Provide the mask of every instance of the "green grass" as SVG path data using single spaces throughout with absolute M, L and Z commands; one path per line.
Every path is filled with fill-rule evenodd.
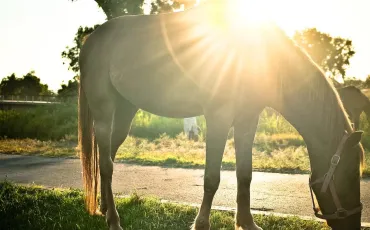
M 180 135 L 175 140 L 164 136 L 152 142 L 144 139 L 130 138 L 119 148 L 117 155 L 117 160 L 122 162 L 146 165 L 152 165 L 172 167 L 197 168 L 204 168 L 205 158 L 205 142 L 198 142 L 188 141 L 184 136 Z M 300 173 L 309 171 L 309 165 L 308 156 L 305 149 L 303 140 L 299 136 L 289 134 L 285 135 L 274 135 L 270 136 L 262 135 L 257 136 L 253 156 L 253 164 L 255 171 L 286 172 L 290 173 L 295 172 Z M 233 140 L 228 140 L 224 153 L 222 169 L 235 169 L 235 153 Z
M 184 135 L 178 135 L 177 138 L 171 138 L 163 134 L 161 137 L 151 141 L 146 139 L 132 137 L 128 137 L 124 144 L 119 149 L 116 156 L 116 161 L 120 162 L 137 164 L 170 167 L 193 168 L 204 168 L 205 160 L 205 143 L 201 141 L 197 142 L 187 140 Z M 302 138 L 296 134 L 280 134 L 272 135 L 258 134 L 256 137 L 253 152 L 253 163 L 254 171 L 289 173 L 308 173 L 310 169 L 308 155 Z M 0 139 L 0 153 L 7 154 L 36 155 L 51 157 L 73 157 L 77 158 L 77 150 L 75 142 L 66 140 L 60 141 L 42 141 L 30 139 L 23 139 L 19 140 L 11 139 Z M 234 143 L 231 138 L 226 145 L 223 160 L 222 168 L 226 170 L 231 170 L 235 169 L 235 156 Z M 366 150 L 366 155 L 367 165 L 370 165 L 370 153 Z M 370 169 L 368 166 L 364 171 L 365 176 L 370 174 Z
M 0 153 L 7 154 L 32 155 L 36 155 L 50 157 L 77 157 L 77 148 L 76 150 L 77 143 L 73 141 L 68 141 L 64 140 L 58 141 L 44 141 L 32 139 L 10 139 L 0 139 Z
M 81 190 L 58 190 L 60 189 L 47 190 L 40 187 L 35 187 L 21 186 L 6 182 L 0 184 L 0 223 L 1 229 L 26 229 L 30 230 L 35 229 L 40 230 L 61 229 L 78 230 L 87 229 L 91 230 L 98 229 L 108 229 L 103 216 L 92 216 L 88 215 L 84 208 Z M 120 221 L 124 229 L 133 230 L 181 230 L 188 229 L 196 215 L 198 209 L 189 206 L 166 203 L 161 203 L 157 198 L 143 198 L 133 194 L 131 197 L 116 199 L 117 208 L 120 215 L 125 217 Z M 328 229 L 323 222 L 316 222 L 312 220 L 302 220 L 296 217 L 286 218 L 268 215 L 254 215 L 257 224 L 265 229 L 274 230 L 293 230 L 300 229 L 305 230 Z M 234 230 L 234 213 L 222 211 L 211 211 L 211 221 L 212 229 L 223 230 Z

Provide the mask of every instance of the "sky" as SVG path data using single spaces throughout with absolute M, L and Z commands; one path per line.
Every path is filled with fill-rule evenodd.
M 51 90 L 56 91 L 63 82 L 67 83 L 76 74 L 68 70 L 68 64 L 63 65 L 61 53 L 68 45 L 72 47 L 74 37 L 79 26 L 90 26 L 103 23 L 107 17 L 93 0 L 78 0 L 74 2 L 67 0 L 0 0 L 0 79 L 14 73 L 20 77 L 33 70 L 43 83 L 48 85 Z M 351 60 L 351 64 L 347 72 L 347 76 L 365 79 L 370 73 L 370 27 L 368 23 L 370 19 L 370 0 L 313 0 L 309 1 L 295 0 L 259 0 L 259 4 L 269 9 L 278 23 L 290 36 L 297 30 L 311 27 L 315 27 L 320 31 L 352 40 L 356 53 Z

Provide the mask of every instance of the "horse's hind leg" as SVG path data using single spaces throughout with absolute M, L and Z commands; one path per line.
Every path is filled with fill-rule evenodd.
M 111 158 L 111 139 L 112 133 L 113 117 L 115 109 L 114 103 L 113 102 L 102 104 L 99 110 L 95 110 L 94 115 L 94 124 L 95 134 L 99 150 L 99 164 L 101 180 L 101 189 L 103 194 L 104 194 L 107 207 L 106 217 L 107 223 L 111 230 L 123 230 L 120 226 L 120 219 L 114 203 L 112 188 L 112 184 L 113 162 Z
M 138 109 L 128 101 L 123 98 L 116 99 L 116 108 L 114 112 L 112 128 L 111 143 L 111 158 L 114 162 L 117 151 L 119 147 L 125 140 L 128 135 L 131 125 L 132 120 L 134 117 Z M 106 184 L 111 182 L 109 182 L 109 176 L 108 178 L 101 176 L 101 205 L 100 209 L 103 214 L 106 214 L 107 208 L 107 199 L 105 191 Z
M 136 108 L 124 100 L 116 102 L 113 96 L 112 100 L 107 101 L 94 111 L 94 125 L 95 133 L 99 149 L 99 162 L 101 181 L 102 205 L 102 211 L 106 213 L 106 219 L 110 230 L 121 230 L 120 219 L 115 206 L 112 188 L 113 160 L 119 146 L 127 136 L 131 121 L 137 110 Z
M 209 230 L 210 228 L 209 217 L 213 199 L 216 192 L 218 188 L 220 181 L 220 169 L 225 146 L 229 130 L 232 123 L 232 118 L 224 114 L 222 117 L 218 116 L 208 116 L 205 114 L 207 126 L 206 145 L 206 161 L 204 177 L 204 193 L 202 202 L 201 207 L 197 216 L 194 223 L 193 230 Z
M 258 112 L 250 113 L 246 115 L 243 115 L 243 117 L 240 121 L 236 120 L 234 123 L 234 138 L 236 158 L 237 189 L 237 208 L 235 228 L 236 230 L 240 229 L 247 230 L 262 230 L 254 222 L 250 209 L 250 186 L 252 178 L 252 148 L 256 130 L 258 123 L 259 113 L 260 109 Z

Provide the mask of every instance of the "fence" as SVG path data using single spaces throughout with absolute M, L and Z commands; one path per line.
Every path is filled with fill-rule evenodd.
M 71 96 L 58 96 L 40 95 L 36 96 L 22 95 L 0 95 L 0 101 L 12 101 L 17 102 L 15 101 L 30 102 L 63 102 L 69 100 L 75 99 L 77 97 Z

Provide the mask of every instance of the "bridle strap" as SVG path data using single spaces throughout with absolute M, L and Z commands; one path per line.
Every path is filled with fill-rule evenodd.
M 340 156 L 343 151 L 344 146 L 349 136 L 347 133 L 342 137 L 342 139 L 335 154 L 332 156 L 331 161 L 330 167 L 328 171 L 324 177 L 324 181 L 321 189 L 321 193 L 325 193 L 326 192 L 334 174 L 336 168 L 339 163 L 340 159 Z
M 335 188 L 334 181 L 335 180 L 331 180 L 330 184 L 329 185 L 330 191 L 332 195 L 333 201 L 335 205 L 337 208 L 337 210 L 343 209 L 342 205 L 341 204 Z
M 360 206 L 348 211 L 342 207 L 342 206 L 336 191 L 334 181 L 334 173 L 337 166 L 340 160 L 340 156 L 343 151 L 346 142 L 349 136 L 350 135 L 346 133 L 343 137 L 340 143 L 336 152 L 331 159 L 331 164 L 329 169 L 327 173 L 322 177 L 318 179 L 311 183 L 311 178 L 309 178 L 309 185 L 312 201 L 314 213 L 316 217 L 327 220 L 332 219 L 343 219 L 351 215 L 358 213 L 362 211 L 363 207 L 362 203 L 360 203 Z M 321 189 L 321 193 L 325 193 L 329 187 L 335 206 L 337 210 L 334 214 L 319 214 L 319 208 L 316 207 L 314 199 L 314 195 L 312 190 L 312 186 L 316 184 L 321 184 L 319 183 L 323 183 Z
M 312 189 L 312 185 L 316 184 L 321 183 L 324 181 L 324 177 L 323 177 L 311 183 L 310 181 L 310 193 L 311 195 L 313 208 L 315 216 L 321 219 L 331 220 L 334 219 L 343 219 L 354 214 L 358 213 L 362 211 L 363 207 L 362 203 L 359 204 L 361 205 L 357 207 L 348 211 L 342 207 L 338 196 L 335 187 L 334 182 L 332 179 L 329 185 L 329 187 L 333 200 L 334 203 L 337 209 L 335 213 L 331 214 L 321 214 L 319 213 L 320 209 L 316 207 L 314 199 L 314 195 Z

